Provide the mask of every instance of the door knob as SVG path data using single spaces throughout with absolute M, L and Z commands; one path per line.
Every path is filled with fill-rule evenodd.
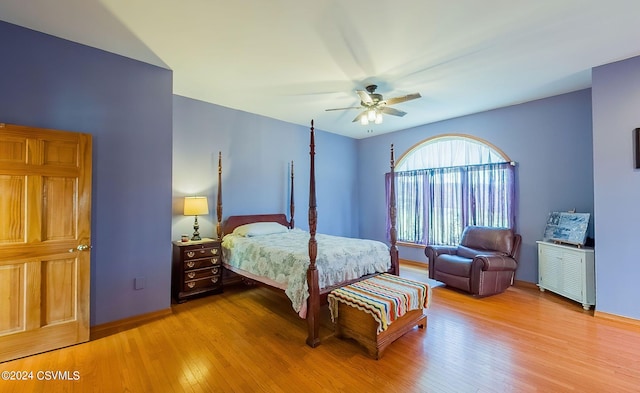
M 76 248 L 77 251 L 84 251 L 90 249 L 91 247 L 90 245 L 80 244 L 82 245 L 78 245 Z M 69 249 L 69 252 L 73 252 L 76 250 L 72 249 Z

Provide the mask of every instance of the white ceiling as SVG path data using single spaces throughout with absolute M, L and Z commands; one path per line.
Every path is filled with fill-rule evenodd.
M 590 87 L 592 67 L 635 56 L 640 54 L 640 1 L 634 0 L 336 0 L 180 0 L 0 0 L 0 19 L 15 24 L 173 70 L 175 94 L 307 126 L 312 118 L 319 129 L 356 138 L 361 138 Z M 396 109 L 408 112 L 404 117 L 386 116 L 382 125 L 365 126 L 352 122 L 358 110 L 326 112 L 327 108 L 358 106 L 360 101 L 355 92 L 372 83 L 379 86 L 377 92 L 387 98 L 418 92 L 423 98 L 395 105 Z

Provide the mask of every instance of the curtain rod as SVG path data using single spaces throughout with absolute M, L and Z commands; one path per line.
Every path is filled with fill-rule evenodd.
M 457 168 L 475 168 L 485 166 L 492 166 L 497 165 L 508 164 L 514 167 L 518 166 L 516 161 L 505 161 L 503 162 L 499 162 L 480 164 L 463 165 L 444 167 L 437 167 L 425 168 L 415 169 L 403 171 L 395 171 L 397 174 L 420 171 L 431 170 L 454 169 Z

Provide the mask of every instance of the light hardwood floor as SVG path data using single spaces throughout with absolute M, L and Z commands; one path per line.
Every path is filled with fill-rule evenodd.
M 31 371 L 34 381 L 0 381 L 0 392 L 408 392 L 636 392 L 640 390 L 640 327 L 631 324 L 593 317 L 593 312 L 583 311 L 580 305 L 547 292 L 541 293 L 531 286 L 513 287 L 501 295 L 479 299 L 442 287 L 434 288 L 427 329 L 414 329 L 388 347 L 380 361 L 370 359 L 356 343 L 333 338 L 327 311 L 323 317 L 323 344 L 314 350 L 305 345 L 306 324 L 295 315 L 283 294 L 265 288 L 239 286 L 226 289 L 224 293 L 173 306 L 173 313 L 134 328 L 71 347 L 0 364 L 0 372 Z M 77 381 L 37 381 L 38 371 L 57 371 L 79 376 Z M 401 274 L 419 280 L 422 272 L 403 265 Z

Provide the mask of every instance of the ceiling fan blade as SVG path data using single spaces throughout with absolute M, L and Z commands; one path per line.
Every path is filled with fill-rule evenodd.
M 325 109 L 325 111 L 331 111 L 344 110 L 355 109 L 359 109 L 363 108 L 360 106 L 356 106 L 358 107 L 349 107 L 339 108 Z
M 396 97 L 385 100 L 385 101 L 387 105 L 391 105 L 419 98 L 421 98 L 421 97 L 420 93 L 412 93 L 414 94 L 409 94 L 404 96 Z
M 362 116 L 365 115 L 367 111 L 366 110 L 362 112 L 357 115 L 352 122 L 359 122 Z
M 360 96 L 362 103 L 369 105 L 373 104 L 374 102 L 370 95 L 365 91 L 359 90 L 357 90 L 356 93 Z
M 389 107 L 385 107 L 380 110 L 383 112 L 383 113 L 396 116 L 400 116 L 401 117 L 407 114 L 406 112 L 398 110 L 394 108 Z

